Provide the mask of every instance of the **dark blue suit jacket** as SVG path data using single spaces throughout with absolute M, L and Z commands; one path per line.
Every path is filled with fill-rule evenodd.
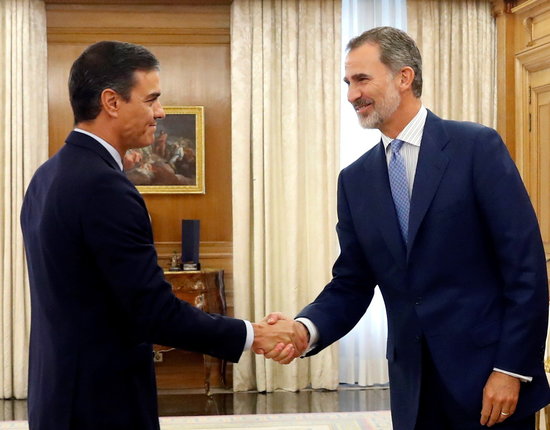
M 543 366 L 543 359 L 548 315 L 548 287 L 544 252 L 536 216 L 517 170 L 498 134 L 493 130 L 477 124 L 442 120 L 429 111 L 422 139 L 411 201 L 408 247 L 402 241 L 390 189 L 384 148 L 382 142 L 341 172 L 339 179 L 337 231 L 342 252 L 333 267 L 333 278 L 314 302 L 306 307 L 299 315 L 310 319 L 319 329 L 320 339 L 314 354 L 342 337 L 356 324 L 370 303 L 375 285 L 379 285 L 387 307 L 388 327 L 387 357 L 389 362 L 392 414 L 395 430 L 405 430 L 414 428 L 418 406 L 421 371 L 421 337 L 425 341 L 447 388 L 458 402 L 478 418 L 481 410 L 483 387 L 493 367 L 534 378 L 532 382 L 522 384 L 518 408 L 512 419 L 524 417 L 550 402 L 550 394 Z
M 152 349 L 152 342 L 238 361 L 245 343 L 246 329 L 243 321 L 221 316 L 209 315 L 176 298 L 158 265 L 148 213 L 141 195 L 120 170 L 110 154 L 92 137 L 73 131 L 61 150 L 38 169 L 27 191 L 22 209 L 21 220 L 29 269 L 32 309 L 28 406 L 30 430 L 102 429 L 133 430 L 159 428 Z

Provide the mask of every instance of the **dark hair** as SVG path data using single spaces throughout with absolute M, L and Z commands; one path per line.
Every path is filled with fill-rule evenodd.
M 367 31 L 349 41 L 346 49 L 350 51 L 363 45 L 369 43 L 379 46 L 380 52 L 380 61 L 384 64 L 395 74 L 404 67 L 410 67 L 414 70 L 415 76 L 412 85 L 412 89 L 413 93 L 416 97 L 420 97 L 422 92 L 422 59 L 418 48 L 414 40 L 406 33 L 398 29 L 391 27 L 378 27 Z
M 129 101 L 131 90 L 136 82 L 134 72 L 138 70 L 149 71 L 159 69 L 159 63 L 155 56 L 145 48 L 139 45 L 115 41 L 102 41 L 89 46 L 77 59 L 72 65 L 69 77 L 69 93 L 75 124 L 81 122 L 95 119 L 101 111 L 100 98 L 102 91 L 109 88 L 120 94 L 125 101 Z

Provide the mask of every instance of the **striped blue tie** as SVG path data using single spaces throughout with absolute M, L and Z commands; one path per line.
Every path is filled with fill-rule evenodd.
M 410 202 L 407 175 L 404 159 L 399 152 L 404 142 L 395 138 L 390 144 L 390 148 L 392 153 L 388 168 L 391 191 L 399 222 L 400 228 L 405 242 L 407 245 L 408 235 L 408 231 Z

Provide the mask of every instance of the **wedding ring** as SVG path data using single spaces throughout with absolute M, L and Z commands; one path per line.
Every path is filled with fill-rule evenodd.
M 507 416 L 511 414 L 504 412 L 499 413 L 504 416 Z

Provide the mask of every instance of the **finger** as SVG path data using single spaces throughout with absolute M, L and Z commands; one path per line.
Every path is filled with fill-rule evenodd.
M 276 357 L 275 356 L 274 361 L 276 361 L 281 364 L 287 364 L 291 362 L 294 358 L 294 348 L 292 344 L 286 346 L 284 350 Z
M 500 413 L 499 422 L 502 422 L 509 418 L 515 411 L 515 407 L 517 403 L 512 401 L 513 402 L 507 402 L 503 404 L 502 409 Z
M 271 359 L 278 356 L 284 350 L 285 346 L 285 344 L 283 343 L 279 343 L 275 345 L 275 346 L 272 350 L 265 353 L 264 352 L 264 357 L 270 359 Z
M 279 361 L 280 364 L 286 365 L 291 363 L 296 358 L 294 354 L 290 354 L 287 358 L 284 359 Z
M 274 324 L 278 321 L 287 319 L 282 313 L 278 312 L 272 312 L 265 317 L 263 321 L 265 321 L 269 324 Z
M 294 359 L 295 351 L 294 347 L 295 346 L 290 343 L 289 344 L 285 346 L 283 350 L 275 357 L 273 357 L 273 360 L 276 361 L 281 364 L 285 364 L 289 363 Z
M 500 423 L 506 420 L 511 415 L 506 408 L 503 408 L 499 415 L 500 415 L 498 421 Z
M 489 420 L 491 413 L 491 405 L 488 401 L 484 395 L 483 402 L 483 407 L 482 407 L 480 423 L 483 426 L 487 424 Z
M 497 405 L 493 405 L 491 412 L 491 414 L 488 421 L 487 426 L 490 427 L 499 422 L 501 416 L 500 412 L 502 411 L 502 407 Z

